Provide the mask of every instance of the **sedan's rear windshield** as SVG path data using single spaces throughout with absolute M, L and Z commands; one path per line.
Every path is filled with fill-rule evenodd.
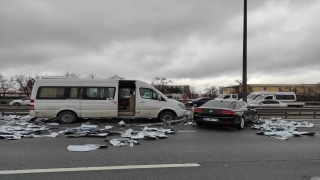
M 219 107 L 224 108 L 228 108 L 232 107 L 230 105 L 235 102 L 233 101 L 210 101 L 206 103 L 202 106 L 207 107 Z

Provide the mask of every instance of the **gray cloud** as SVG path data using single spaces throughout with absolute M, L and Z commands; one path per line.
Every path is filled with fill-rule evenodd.
M 228 1 L 221 0 L 209 1 L 183 0 L 169 1 L 149 1 L 145 0 L 131 1 L 123 0 L 119 1 L 81 0 L 56 1 L 40 0 L 21 1 L 16 0 L 2 0 L 0 8 L 0 73 L 9 76 L 18 74 L 35 75 L 60 75 L 67 70 L 77 72 L 84 76 L 92 73 L 102 79 L 117 74 L 128 79 L 139 79 L 147 81 L 156 77 L 166 77 L 173 80 L 176 84 L 187 83 L 203 89 L 204 82 L 214 85 L 229 85 L 242 77 L 242 60 L 243 2 L 238 0 Z M 320 2 L 316 0 L 301 1 L 293 0 L 278 1 L 274 0 L 248 0 L 248 71 L 249 83 L 320 83 L 320 17 Z M 286 77 L 282 82 L 279 76 Z

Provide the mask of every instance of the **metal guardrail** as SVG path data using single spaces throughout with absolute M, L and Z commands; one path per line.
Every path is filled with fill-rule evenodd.
M 305 108 L 256 108 L 257 111 L 259 115 L 273 115 L 278 116 L 283 114 L 286 119 L 289 115 L 294 116 L 304 116 L 316 118 L 317 118 L 318 115 L 320 118 L 320 108 L 307 108 L 303 107 Z
M 1 108 L 0 111 L 0 112 L 2 116 L 11 114 L 18 115 L 28 115 L 30 110 L 28 109 L 30 108 L 26 109 L 5 109 Z
M 307 101 L 306 100 L 305 105 L 320 105 L 320 101 Z

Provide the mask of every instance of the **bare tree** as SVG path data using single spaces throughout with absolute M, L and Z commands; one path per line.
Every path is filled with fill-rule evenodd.
M 94 74 L 90 73 L 87 77 L 87 79 L 96 79 L 96 76 Z
M 9 79 L 4 76 L 1 74 L 0 75 L 0 90 L 3 91 L 3 97 L 5 97 L 7 91 L 14 86 L 15 83 L 14 82 L 12 79 Z M 1 97 L 1 93 L 0 95 Z
M 122 80 L 126 79 L 125 78 L 120 76 L 116 74 L 114 75 L 109 77 L 109 79 Z
M 297 94 L 299 101 L 316 101 L 320 100 L 320 83 L 319 83 L 314 86 L 315 85 L 310 85 L 300 84 L 302 85 L 298 87 Z
M 187 94 L 188 98 L 194 99 L 197 98 L 196 95 L 196 91 L 194 86 L 190 86 L 188 92 L 187 90 Z
M 68 77 L 78 77 L 79 79 L 80 75 L 80 74 L 76 72 L 66 71 L 63 75 L 63 76 Z
M 159 90 L 161 92 L 165 94 L 168 92 L 166 91 L 168 91 L 166 86 L 164 85 L 167 85 L 169 83 L 174 83 L 170 80 L 168 80 L 164 77 L 156 77 L 152 80 L 151 85 L 153 86 Z
M 215 98 L 216 97 L 218 93 L 218 88 L 217 90 L 216 86 L 213 86 L 206 83 L 205 86 L 205 90 L 204 88 L 205 95 L 211 98 Z
M 33 85 L 36 79 L 40 77 L 36 76 L 35 78 L 31 77 L 27 77 L 24 75 L 17 75 L 13 77 L 12 76 L 12 80 L 16 83 L 18 84 L 20 90 L 24 92 L 27 96 L 30 96 L 31 94 L 31 90 L 32 92 Z
M 242 80 L 236 79 L 235 82 L 239 84 L 235 86 L 235 91 L 237 92 L 231 92 L 233 93 L 237 93 L 240 99 L 241 97 L 242 99 L 243 93 L 243 85 Z M 252 86 L 251 88 L 248 84 L 247 87 L 247 92 L 248 94 L 252 92 Z

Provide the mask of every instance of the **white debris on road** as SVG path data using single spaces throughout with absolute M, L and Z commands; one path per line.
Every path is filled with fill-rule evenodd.
M 101 148 L 106 148 L 107 146 L 108 145 L 92 144 L 87 144 L 83 145 L 70 145 L 66 148 L 70 151 L 77 152 L 84 152 L 91 151 Z
M 55 137 L 59 134 L 50 131 L 50 127 L 43 125 L 39 125 L 32 123 L 29 122 L 31 118 L 31 116 L 25 116 L 9 115 L 7 116 L 0 116 L 1 121 L 0 122 L 1 126 L 0 127 L 0 138 L 4 139 L 5 141 L 10 140 L 19 140 L 23 137 L 29 138 L 40 137 Z
M 154 140 L 158 138 L 168 138 L 167 134 L 171 134 L 177 132 L 172 126 L 166 129 L 162 127 L 154 128 L 150 128 L 146 126 L 140 131 L 136 131 L 130 128 L 126 130 L 119 128 L 123 131 L 110 131 L 115 126 L 106 125 L 101 128 L 97 125 L 90 124 L 90 122 L 84 123 L 79 126 L 81 127 L 68 128 L 57 133 L 50 130 L 52 128 L 58 128 L 59 124 L 54 122 L 48 122 L 48 119 L 41 118 L 39 119 L 33 119 L 36 121 L 34 123 L 30 122 L 31 117 L 26 118 L 22 116 L 11 115 L 9 116 L 0 116 L 0 138 L 3 138 L 5 140 L 17 140 L 22 139 L 22 137 L 28 138 L 47 137 L 56 137 L 60 134 L 64 134 L 66 138 L 67 137 L 73 138 L 86 137 L 102 137 L 106 138 L 110 135 L 116 134 L 122 136 L 119 138 L 114 138 L 110 140 L 105 139 L 104 142 L 108 142 L 114 146 L 119 147 L 127 145 L 131 147 L 135 144 L 139 144 L 137 140 L 145 139 L 148 140 Z M 83 145 L 70 145 L 66 148 L 70 151 L 80 151 L 80 152 L 96 150 L 97 148 L 107 147 L 107 145 L 89 144 Z M 121 126 L 126 126 L 125 121 L 121 121 L 117 124 Z
M 317 135 L 315 132 L 300 132 L 297 128 L 305 127 L 306 128 L 312 128 L 315 124 L 303 121 L 287 121 L 283 120 L 280 118 L 272 118 L 269 120 L 261 120 L 259 121 L 264 123 L 262 124 L 255 124 L 250 128 L 259 130 L 256 134 L 264 135 L 282 140 L 286 140 L 293 136 L 310 135 L 312 136 Z

